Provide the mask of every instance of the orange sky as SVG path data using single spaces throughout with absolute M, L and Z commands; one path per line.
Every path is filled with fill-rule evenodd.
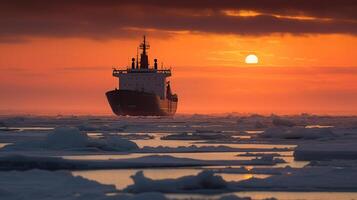
M 178 113 L 220 113 L 227 112 L 250 113 L 292 113 L 357 114 L 357 60 L 356 56 L 357 36 L 332 34 L 316 35 L 296 35 L 242 36 L 223 34 L 191 33 L 181 32 L 169 37 L 160 37 L 154 34 L 148 35 L 151 46 L 149 53 L 151 63 L 154 58 L 173 68 L 172 87 L 179 97 Z M 36 37 L 26 42 L 12 43 L 0 43 L 0 114 L 18 114 L 22 113 L 43 114 L 112 114 L 103 93 L 114 88 L 118 82 L 111 75 L 112 66 L 127 66 L 131 57 L 135 55 L 137 46 L 142 38 L 130 38 L 99 40 L 75 38 L 54 38 Z M 243 58 L 250 53 L 256 54 L 261 62 L 257 65 L 246 65 Z

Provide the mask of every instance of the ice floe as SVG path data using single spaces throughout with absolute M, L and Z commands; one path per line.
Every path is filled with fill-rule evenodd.
M 273 175 L 266 178 L 252 178 L 240 181 L 225 181 L 221 176 L 217 175 L 212 171 L 207 170 L 203 171 L 196 175 L 186 176 L 173 179 L 167 179 L 155 180 L 145 177 L 142 172 L 139 172 L 132 177 L 134 184 L 128 186 L 124 191 L 136 193 L 145 192 L 187 193 L 215 193 L 238 191 L 357 191 L 357 169 L 348 168 L 344 169 L 327 167 L 316 168 L 307 167 L 300 169 L 292 170 L 288 173 Z
M 270 190 L 277 191 L 357 191 L 357 169 L 349 168 L 320 167 L 304 167 L 304 168 L 293 170 L 289 174 L 275 175 L 262 179 L 254 178 L 243 180 L 233 184 L 233 186 L 242 190 L 257 190 L 266 191 Z
M 285 168 L 277 167 L 256 167 L 250 168 L 243 166 L 238 168 L 234 167 L 219 168 L 215 169 L 209 169 L 215 173 L 226 174 L 258 174 L 273 175 L 277 175 L 288 174 L 296 170 L 298 170 L 298 168 L 293 168 L 289 166 L 283 167 Z
M 318 166 L 319 167 L 329 167 L 348 168 L 357 168 L 357 160 L 312 160 L 314 161 L 310 161 L 307 166 L 311 166 L 314 167 Z
M 179 158 L 167 155 L 153 155 L 136 158 L 119 159 L 101 160 L 83 160 L 65 159 L 58 157 L 40 157 L 17 155 L 0 156 L 0 170 L 27 170 L 32 169 L 55 170 L 59 170 L 63 169 L 74 170 L 103 169 L 112 169 L 135 168 L 144 168 L 167 167 L 177 167 L 200 166 L 222 166 L 257 165 L 273 165 L 286 162 L 282 159 L 270 157 L 255 158 L 250 160 L 203 160 L 187 158 Z
M 344 160 L 352 159 L 357 160 L 357 147 L 356 142 L 352 141 L 341 141 L 337 142 L 333 142 L 315 143 L 300 144 L 295 150 L 294 152 L 294 156 L 295 160 L 321 160 L 346 159 Z
M 327 128 L 312 128 L 292 127 L 293 128 L 285 127 L 273 127 L 275 128 L 270 128 L 266 129 L 263 133 L 259 134 L 258 133 L 258 138 L 263 138 L 284 139 L 304 139 L 308 140 L 321 139 L 328 139 L 335 138 L 337 135 L 333 133 L 331 129 Z
M 133 178 L 134 184 L 129 186 L 123 190 L 126 192 L 134 193 L 149 192 L 154 192 L 175 193 L 190 192 L 190 191 L 194 192 L 207 190 L 211 190 L 224 191 L 228 190 L 228 184 L 221 176 L 215 175 L 210 171 L 203 171 L 196 175 L 192 176 L 186 176 L 175 179 L 155 180 L 145 177 L 141 170 L 131 177 Z
M 237 155 L 239 158 L 239 156 L 246 157 L 252 157 L 256 156 L 254 157 L 263 156 L 271 156 L 276 157 L 280 157 L 284 156 L 278 153 L 259 153 L 261 152 L 257 153 L 247 152 L 246 153 L 242 153 Z
M 98 183 L 98 182 L 86 179 L 79 176 L 73 176 L 69 171 L 62 171 L 52 172 L 40 170 L 32 170 L 28 171 L 22 171 L 0 172 L 0 198 L 6 200 L 20 200 L 24 199 L 49 200 L 122 200 L 169 200 L 163 193 L 152 192 L 136 194 L 121 193 L 112 185 L 106 185 Z M 235 195 L 231 198 L 234 199 Z M 240 199 L 238 196 L 236 199 Z
M 104 185 L 97 182 L 74 176 L 69 172 L 63 171 L 53 172 L 38 170 L 31 170 L 29 171 L 20 171 L 0 172 L 0 198 L 8 200 L 31 199 L 51 199 L 55 200 L 60 199 L 69 199 L 67 200 L 76 199 L 104 199 L 107 193 L 117 191 L 113 185 Z
M 286 119 L 279 117 L 274 117 L 272 120 L 272 124 L 275 126 L 281 126 L 292 127 L 296 125 L 296 123 L 288 119 Z
M 223 133 L 219 131 L 208 131 L 196 130 L 196 132 L 190 133 L 182 133 L 172 134 L 165 136 L 161 137 L 162 140 L 226 140 L 233 139 L 233 138 L 230 134 L 226 133 Z
M 190 146 L 186 146 L 172 147 L 162 146 L 154 147 L 146 146 L 137 151 L 137 152 L 144 153 L 177 153 L 196 152 L 283 152 L 292 151 L 295 149 L 286 147 L 262 148 L 241 148 L 231 147 L 223 145 L 215 146 L 200 146 L 192 145 Z
M 56 127 L 53 132 L 47 135 L 47 137 L 41 140 L 27 141 L 23 141 L 12 144 L 7 145 L 0 150 L 7 151 L 24 151 L 39 150 L 68 150 L 75 151 L 73 150 L 88 151 L 126 151 L 135 150 L 139 148 L 134 142 L 116 136 L 112 136 L 101 138 L 91 138 L 77 129 L 73 127 Z

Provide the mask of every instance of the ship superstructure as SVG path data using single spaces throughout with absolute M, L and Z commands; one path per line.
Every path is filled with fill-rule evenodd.
M 140 63 L 137 54 L 137 58 L 132 58 L 131 66 L 123 70 L 113 69 L 113 76 L 119 78 L 119 88 L 106 93 L 109 103 L 113 111 L 117 115 L 139 115 L 148 116 L 146 115 L 161 116 L 174 115 L 176 111 L 178 99 L 176 94 L 172 94 L 170 84 L 167 80 L 171 75 L 171 69 L 158 69 L 157 59 L 154 59 L 154 65 L 150 67 L 147 51 L 150 47 L 144 35 L 143 41 L 140 45 L 141 52 L 140 57 Z

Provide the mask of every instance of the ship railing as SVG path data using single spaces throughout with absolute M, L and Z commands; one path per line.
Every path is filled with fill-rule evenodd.
M 113 76 L 117 76 L 121 74 L 134 73 L 161 73 L 169 75 L 171 75 L 171 69 L 130 69 L 132 68 L 124 69 L 119 69 L 113 68 Z

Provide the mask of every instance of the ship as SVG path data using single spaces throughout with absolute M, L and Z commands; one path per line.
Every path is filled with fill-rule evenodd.
M 119 116 L 172 116 L 176 113 L 178 102 L 178 96 L 172 93 L 169 78 L 171 75 L 171 68 L 164 68 L 163 64 L 158 70 L 158 61 L 155 57 L 153 66 L 149 66 L 149 59 L 147 51 L 150 47 L 144 35 L 142 42 L 137 50 L 136 58 L 131 58 L 131 66 L 127 66 L 126 69 L 119 69 L 113 68 L 112 75 L 119 79 L 119 86 L 113 90 L 106 92 L 106 96 L 113 113 Z M 138 54 L 139 49 L 141 50 L 140 57 L 140 62 Z

